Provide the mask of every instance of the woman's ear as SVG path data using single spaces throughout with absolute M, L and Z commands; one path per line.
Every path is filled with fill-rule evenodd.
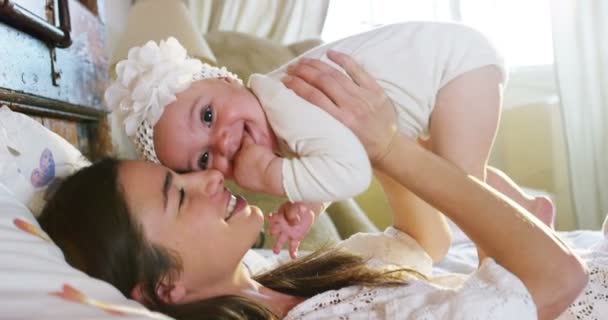
M 169 303 L 176 304 L 182 303 L 186 295 L 186 288 L 178 282 L 173 284 L 166 284 L 162 282 L 156 287 L 156 293 L 160 300 L 165 303 Z
M 156 287 L 156 295 L 162 302 L 167 303 L 177 304 L 182 303 L 186 295 L 186 288 L 178 282 L 179 283 L 169 284 L 162 282 Z M 146 298 L 143 293 L 143 283 L 138 283 L 131 291 L 131 298 L 145 305 L 147 303 Z
M 143 293 L 143 285 L 140 283 L 139 283 L 131 290 L 130 297 L 130 298 L 139 302 L 145 305 L 146 303 Z

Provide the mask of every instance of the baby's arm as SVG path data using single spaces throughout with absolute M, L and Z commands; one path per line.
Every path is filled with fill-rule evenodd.
M 277 137 L 287 144 L 294 157 L 282 159 L 282 183 L 285 194 L 292 202 L 303 201 L 311 201 L 315 202 L 340 200 L 354 196 L 362 192 L 368 187 L 371 180 L 371 167 L 365 150 L 355 135 L 345 126 L 322 110 L 296 95 L 277 80 L 261 75 L 253 75 L 250 79 L 250 85 L 264 107 L 269 122 Z

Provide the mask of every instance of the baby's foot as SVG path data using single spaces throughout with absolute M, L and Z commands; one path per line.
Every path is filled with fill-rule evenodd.
M 530 212 L 547 225 L 553 229 L 554 227 L 555 209 L 554 205 L 550 199 L 545 196 L 537 196 L 531 201 L 531 205 Z

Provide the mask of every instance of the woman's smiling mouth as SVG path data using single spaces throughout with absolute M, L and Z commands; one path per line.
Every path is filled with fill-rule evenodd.
M 247 205 L 247 201 L 242 197 L 237 195 L 230 194 L 230 198 L 227 206 L 224 220 L 227 221 L 234 216 L 234 214 L 239 212 L 243 210 Z

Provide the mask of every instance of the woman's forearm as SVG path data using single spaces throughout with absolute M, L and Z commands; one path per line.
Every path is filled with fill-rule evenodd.
M 473 177 L 467 175 L 462 171 L 445 160 L 431 153 L 404 137 L 399 137 L 394 143 L 390 152 L 375 167 L 399 182 L 450 218 L 489 256 L 520 278 L 530 292 L 537 305 L 540 319 L 556 317 L 574 300 L 586 282 L 586 269 L 577 257 L 543 224 L 530 214 L 507 198 Z

